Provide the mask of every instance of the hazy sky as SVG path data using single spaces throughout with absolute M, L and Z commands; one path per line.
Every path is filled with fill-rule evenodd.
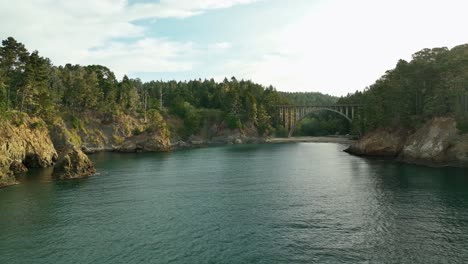
M 37 49 L 55 64 L 100 64 L 108 66 L 121 78 L 124 74 L 144 80 L 159 79 L 170 79 L 183 80 L 197 78 L 213 78 L 221 80 L 226 76 L 248 79 L 286 91 L 318 91 L 335 95 L 342 95 L 362 89 L 371 84 L 387 70 L 394 67 L 399 58 L 410 60 L 412 54 L 423 48 L 444 46 L 451 47 L 468 42 L 468 1 L 396 0 L 387 1 L 369 0 L 152 0 L 0 0 L 0 39 L 12 36 L 26 44 L 29 50 Z

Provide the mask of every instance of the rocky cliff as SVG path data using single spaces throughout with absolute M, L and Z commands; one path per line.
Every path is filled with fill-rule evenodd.
M 89 112 L 77 114 L 62 113 L 45 122 L 39 118 L 32 118 L 23 113 L 17 113 L 11 114 L 0 123 L 0 186 L 15 184 L 15 174 L 24 173 L 29 168 L 54 166 L 53 177 L 59 179 L 72 179 L 89 176 L 95 173 L 95 169 L 91 161 L 86 154 L 104 151 L 127 152 L 164 152 L 175 149 L 214 144 L 232 144 L 255 143 L 264 141 L 253 124 L 244 125 L 242 129 L 231 129 L 221 120 L 206 122 L 202 129 L 196 134 L 184 139 L 177 135 L 177 131 L 184 128 L 182 122 L 171 116 L 177 125 L 172 125 L 173 135 L 169 132 L 168 126 L 162 116 L 156 111 L 147 113 L 145 118 L 122 114 L 116 115 L 108 115 L 103 113 Z
M 43 168 L 52 166 L 58 157 L 57 153 L 50 138 L 49 132 L 45 123 L 40 118 L 33 118 L 21 113 L 11 113 L 8 119 L 4 119 L 0 121 L 0 186 L 10 185 L 15 183 L 15 173 L 23 172 L 29 168 Z
M 130 152 L 138 152 L 142 151 L 153 152 L 162 152 L 170 150 L 170 143 L 169 134 L 164 121 L 159 114 L 151 116 L 146 121 L 132 116 L 123 114 L 119 115 L 111 116 L 99 113 L 87 112 L 89 113 L 83 113 L 81 117 L 65 121 L 59 118 L 53 122 L 51 133 L 53 137 L 54 144 L 59 149 L 67 145 L 79 146 L 86 154 L 105 151 Z
M 56 164 L 55 164 L 52 176 L 59 179 L 73 179 L 85 177 L 92 175 L 96 172 L 93 164 L 89 158 L 77 147 L 72 145 L 69 145 L 63 149 L 60 154 L 60 157 Z
M 253 124 L 248 124 L 241 128 L 237 128 L 233 129 L 229 128 L 225 122 L 224 121 L 211 123 L 202 128 L 200 132 L 185 139 L 182 139 L 176 136 L 172 138 L 172 145 L 174 149 L 187 148 L 201 146 L 212 145 L 239 144 L 260 143 L 265 142 L 265 137 L 260 136 L 257 130 Z
M 382 129 L 377 130 L 368 134 L 359 141 L 351 146 L 346 151 L 353 154 L 365 156 L 387 156 L 394 157 L 398 160 L 405 162 L 434 166 L 468 166 L 468 135 L 462 135 L 458 130 L 455 118 L 445 117 L 434 118 L 415 131 L 408 133 L 401 129 L 386 130 Z
M 366 135 L 356 143 L 352 145 L 345 151 L 354 154 L 364 156 L 397 157 L 402 150 L 405 144 L 408 134 L 405 130 L 401 129 L 379 129 Z
M 111 116 L 98 113 L 84 113 L 78 118 L 63 118 L 59 115 L 53 120 L 48 120 L 47 124 L 41 118 L 32 118 L 23 113 L 10 113 L 0 121 L 0 187 L 16 184 L 15 174 L 23 173 L 29 168 L 43 167 L 54 167 L 53 177 L 60 179 L 70 179 L 88 176 L 95 173 L 95 168 L 84 152 L 89 153 L 100 151 L 141 152 L 154 152 L 169 151 L 171 148 L 169 132 L 162 117 L 157 113 L 151 113 L 145 121 L 128 115 Z

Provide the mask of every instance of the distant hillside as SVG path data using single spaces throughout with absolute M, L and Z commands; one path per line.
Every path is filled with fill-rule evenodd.
M 280 94 L 288 100 L 290 104 L 297 105 L 324 105 L 333 104 L 337 102 L 339 98 L 327 94 L 323 94 L 318 92 L 280 92 Z

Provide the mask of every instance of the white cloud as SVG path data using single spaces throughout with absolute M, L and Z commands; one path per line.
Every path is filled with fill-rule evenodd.
M 232 44 L 228 42 L 218 42 L 214 43 L 209 47 L 211 50 L 218 51 L 224 51 L 228 50 L 232 48 Z
M 92 61 L 97 64 L 105 65 L 112 69 L 119 76 L 135 71 L 144 72 L 172 72 L 189 71 L 193 69 L 194 63 L 192 60 L 196 53 L 192 43 L 189 42 L 185 43 L 174 42 L 164 39 L 145 38 L 129 44 L 125 44 L 117 42 L 109 43 L 106 47 L 90 50 L 85 53 L 80 60 L 84 62 L 88 61 Z
M 163 37 L 151 38 L 146 37 L 146 27 L 132 23 L 137 20 L 152 18 L 156 21 L 167 18 L 185 18 L 212 10 L 255 2 L 260 0 L 162 0 L 152 3 L 129 4 L 128 0 L 82 0 L 78 1 L 64 0 L 0 0 L 0 39 L 13 36 L 31 49 L 37 49 L 56 64 L 74 63 L 107 65 L 119 75 L 135 72 L 164 72 L 185 73 L 189 76 L 196 76 L 203 70 L 208 78 L 215 76 L 235 76 L 260 82 L 266 85 L 272 84 L 281 90 L 300 91 L 318 91 L 340 95 L 362 89 L 371 84 L 387 70 L 393 67 L 399 58 L 410 59 L 411 54 L 425 47 L 452 46 L 468 42 L 468 37 L 466 33 L 468 2 L 456 0 L 437 1 L 433 0 L 379 0 L 362 0 L 346 1 L 342 0 L 312 1 L 306 0 L 284 1 L 288 8 L 280 11 L 289 12 L 291 8 L 302 9 L 303 16 L 289 17 L 282 27 L 268 27 L 269 23 L 258 21 L 256 16 L 239 17 L 240 22 L 248 20 L 247 28 L 238 28 L 239 41 L 231 39 L 227 42 L 217 38 L 214 43 L 202 46 L 189 40 L 178 42 Z M 242 34 L 245 30 L 251 32 L 247 41 Z M 274 18 L 285 17 L 272 12 L 269 17 Z M 222 61 L 226 54 L 231 54 L 229 61 Z
M 190 42 L 180 43 L 161 38 L 145 39 L 145 28 L 131 23 L 135 20 L 151 18 L 180 18 L 192 16 L 212 9 L 225 8 L 240 4 L 247 4 L 257 0 L 162 0 L 157 3 L 143 4 L 144 3 L 130 5 L 127 0 L 82 0 L 78 1 L 56 0 L 36 0 L 20 1 L 0 0 L 0 38 L 4 39 L 12 35 L 31 49 L 38 49 L 42 55 L 50 58 L 56 64 L 74 63 L 108 65 L 120 75 L 124 73 L 150 71 L 180 71 L 190 70 L 196 62 L 191 62 L 196 51 Z M 136 38 L 135 42 L 115 42 L 119 38 Z
M 132 6 L 128 13 L 128 18 L 131 20 L 135 20 L 152 17 L 153 18 L 165 18 L 172 17 L 183 18 L 199 14 L 205 11 L 214 9 L 227 8 L 235 5 L 252 3 L 259 0 L 160 0 L 159 3 L 152 3 L 140 4 Z
M 298 91 L 318 91 L 339 95 L 363 89 L 371 84 L 389 69 L 393 68 L 400 58 L 409 60 L 414 52 L 427 48 L 446 46 L 450 47 L 468 42 L 468 37 L 466 33 L 468 2 L 453 0 L 440 1 L 428 0 L 416 0 L 412 1 L 400 0 L 385 1 L 365 0 L 343 1 L 336 0 L 332 1 L 323 1 L 308 10 L 306 15 L 285 27 L 260 36 L 252 49 L 263 52 L 259 59 L 243 58 L 226 64 L 223 74 L 229 76 L 234 75 L 261 82 L 266 85 L 272 84 L 281 90 Z

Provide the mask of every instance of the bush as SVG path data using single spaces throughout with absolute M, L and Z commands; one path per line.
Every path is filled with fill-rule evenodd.
M 71 116 L 70 119 L 70 123 L 72 127 L 72 128 L 76 129 L 80 129 L 84 127 L 83 122 L 78 118 L 74 116 Z
M 235 116 L 231 114 L 227 114 L 229 115 L 226 115 L 225 120 L 227 124 L 230 129 L 235 129 L 240 128 L 242 127 L 242 123 L 241 123 L 240 119 Z
M 42 121 L 37 121 L 30 124 L 30 129 L 40 129 L 45 127 L 47 125 Z
M 275 133 L 274 131 L 275 137 L 286 137 L 288 136 L 288 132 L 286 128 L 282 126 L 278 126 L 280 127 L 276 128 Z
M 468 119 L 467 117 L 457 118 L 457 127 L 463 135 L 468 133 Z
M 141 135 L 144 131 L 139 127 L 137 127 L 133 129 L 132 134 L 132 135 L 136 136 Z

